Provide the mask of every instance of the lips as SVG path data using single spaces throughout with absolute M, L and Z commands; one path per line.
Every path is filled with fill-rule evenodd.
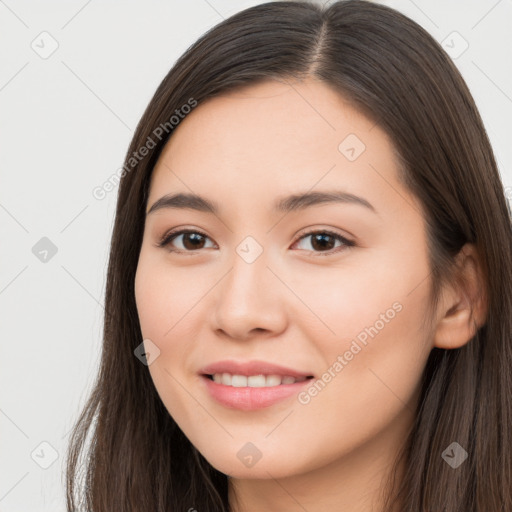
M 204 367 L 199 372 L 206 392 L 218 403 L 226 408 L 248 411 L 265 408 L 291 397 L 299 392 L 307 385 L 313 376 L 309 373 L 263 361 L 238 362 L 232 361 L 220 361 Z M 262 385 L 262 375 L 266 380 L 266 386 Z

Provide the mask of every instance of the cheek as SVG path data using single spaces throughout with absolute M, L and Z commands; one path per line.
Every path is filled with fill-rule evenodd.
M 388 323 L 377 324 L 373 330 L 369 321 L 366 328 L 358 333 L 365 333 L 365 343 L 356 337 L 340 341 L 334 346 L 323 346 L 326 363 L 325 371 L 305 392 L 300 398 L 296 416 L 295 433 L 298 439 L 305 430 L 315 434 L 308 438 L 311 443 L 310 449 L 320 457 L 339 456 L 376 438 L 386 438 L 394 428 L 405 429 L 414 418 L 415 404 L 423 370 L 429 351 L 421 335 L 417 332 L 410 316 L 412 307 L 409 301 L 404 301 L 402 310 L 389 313 Z M 287 433 L 293 438 L 293 428 Z
M 384 417 L 389 420 L 414 397 L 429 353 L 432 334 L 421 329 L 427 309 L 429 295 L 428 262 L 417 255 L 399 263 L 390 256 L 383 254 L 373 260 L 373 265 L 363 265 L 359 268 L 345 268 L 330 272 L 328 280 L 320 269 L 317 274 L 309 273 L 300 286 L 297 280 L 297 293 L 306 298 L 308 306 L 324 323 L 323 335 L 315 334 L 310 328 L 310 334 L 322 356 L 325 366 L 325 370 L 316 389 L 310 388 L 311 395 L 304 397 L 304 404 L 309 400 L 313 416 L 325 414 L 327 409 L 343 423 L 363 420 L 368 411 L 372 411 L 372 422 L 367 417 L 364 423 L 370 428 L 375 428 Z
M 287 275 L 283 273 L 283 280 L 288 282 L 300 300 L 297 304 L 292 321 L 296 323 L 307 322 L 316 329 L 308 334 L 315 335 L 326 350 L 331 346 L 336 350 L 341 349 L 345 343 L 357 337 L 362 341 L 369 336 L 368 329 L 373 332 L 387 330 L 390 323 L 396 323 L 396 319 L 405 308 L 412 325 L 421 317 L 424 306 L 422 294 L 424 289 L 412 292 L 428 273 L 426 267 L 416 258 L 404 263 L 395 261 L 392 255 L 383 251 L 376 251 L 357 258 L 348 258 L 337 267 L 311 266 L 306 271 L 295 268 Z
M 181 373 L 184 367 L 190 347 L 188 342 L 180 342 L 180 340 L 190 340 L 198 337 L 190 331 L 191 323 L 187 321 L 187 315 L 197 300 L 198 290 L 179 272 L 172 272 L 164 262 L 142 251 L 140 256 L 135 279 L 135 298 L 143 340 L 151 340 L 159 349 L 159 354 L 148 367 L 157 392 L 173 418 L 186 418 L 191 414 L 198 414 L 197 410 L 191 413 L 190 401 L 180 384 L 182 380 Z
M 135 296 L 138 315 L 143 339 L 150 339 L 159 348 L 160 354 L 148 368 L 158 391 L 168 397 L 180 395 L 182 391 L 178 382 L 182 380 L 180 376 L 194 370 L 190 366 L 190 354 L 195 348 L 198 342 L 202 338 L 200 330 L 204 328 L 204 322 L 198 321 L 197 316 L 201 306 L 201 302 L 215 282 L 215 276 L 199 278 L 193 267 L 173 268 L 165 258 L 151 251 L 142 250 L 140 256 L 135 279 Z
M 176 337 L 176 332 L 187 324 L 186 316 L 205 292 L 205 285 L 196 285 L 192 271 L 174 270 L 166 263 L 165 259 L 156 255 L 148 254 L 143 250 L 140 257 L 135 278 L 135 297 L 138 314 L 141 326 L 142 334 L 145 338 L 154 338 L 157 343 L 165 343 L 169 340 Z

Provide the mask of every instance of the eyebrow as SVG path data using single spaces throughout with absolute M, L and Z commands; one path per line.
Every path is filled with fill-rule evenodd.
M 343 191 L 335 190 L 333 191 L 325 191 L 307 192 L 290 195 L 279 199 L 274 203 L 274 211 L 286 213 L 295 211 L 299 211 L 317 205 L 329 203 L 337 203 L 354 204 L 362 206 L 377 214 L 377 211 L 372 204 L 365 199 L 356 195 Z M 218 204 L 199 195 L 191 193 L 177 193 L 173 194 L 168 194 L 155 201 L 148 211 L 146 215 L 165 208 L 182 209 L 189 209 L 204 212 L 212 213 L 216 215 L 220 213 L 220 208 Z

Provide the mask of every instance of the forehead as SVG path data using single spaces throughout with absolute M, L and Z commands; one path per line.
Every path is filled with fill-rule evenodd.
M 153 172 L 150 194 L 152 200 L 172 191 L 194 192 L 210 196 L 214 191 L 219 200 L 238 201 L 240 206 L 255 201 L 316 188 L 344 188 L 349 192 L 367 197 L 389 193 L 396 194 L 392 187 L 398 187 L 393 147 L 385 132 L 347 103 L 339 93 L 324 83 L 313 80 L 287 83 L 271 80 L 251 85 L 211 99 L 199 105 L 181 121 L 163 150 Z M 374 187 L 387 188 L 391 190 L 377 192 Z
M 386 149 L 386 136 L 369 120 L 353 108 L 335 91 L 324 83 L 312 80 L 286 83 L 270 80 L 241 88 L 227 94 L 212 98 L 197 107 L 180 123 L 170 139 L 165 150 L 177 157 L 181 150 L 197 149 L 188 158 L 199 159 L 203 156 L 210 158 L 212 153 L 219 158 L 237 159 L 239 164 L 245 158 L 252 158 L 246 164 L 266 162 L 275 159 L 284 162 L 288 160 L 295 162 L 306 158 L 305 164 L 322 165 L 317 159 L 323 155 L 330 160 L 340 157 L 339 144 L 350 134 L 357 136 L 363 144 Z

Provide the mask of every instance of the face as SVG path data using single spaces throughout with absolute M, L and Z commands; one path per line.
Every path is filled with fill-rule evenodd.
M 391 141 L 381 129 L 347 104 L 337 92 L 320 82 L 310 80 L 291 84 L 269 80 L 201 103 L 181 122 L 161 154 L 153 172 L 147 206 L 144 236 L 135 281 L 136 302 L 146 350 L 152 354 L 148 368 L 158 393 L 171 416 L 194 445 L 215 468 L 236 478 L 264 478 L 296 475 L 348 460 L 362 453 L 375 458 L 376 450 L 398 445 L 410 424 L 422 372 L 432 346 L 432 333 L 421 328 L 427 309 L 430 285 L 424 217 L 418 201 L 399 182 Z M 174 194 L 195 194 L 210 203 L 183 198 L 171 199 Z

